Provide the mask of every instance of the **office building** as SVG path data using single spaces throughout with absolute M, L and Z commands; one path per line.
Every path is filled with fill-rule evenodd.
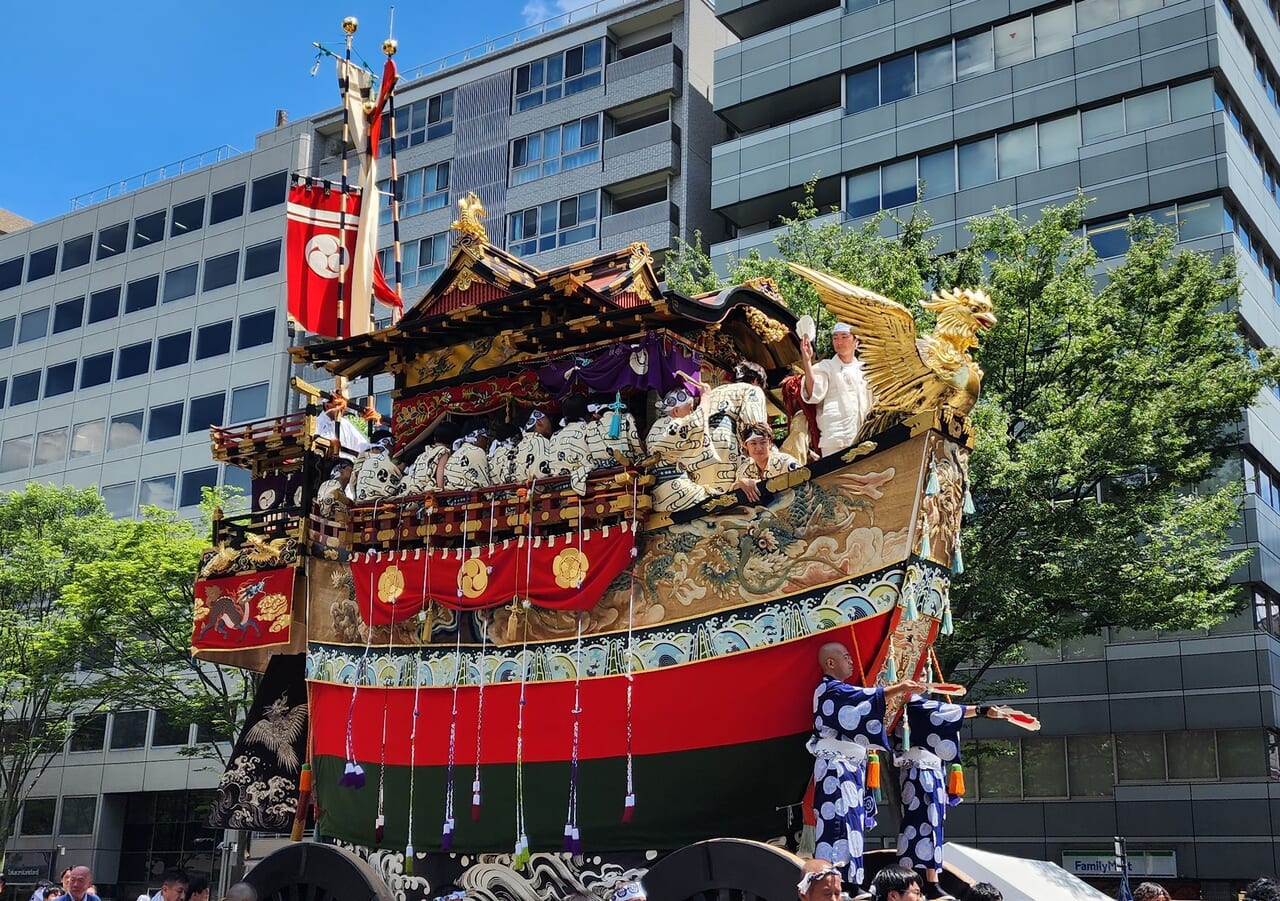
M 1245 335 L 1256 347 L 1280 345 L 1280 105 L 1280 7 L 1254 0 L 805 0 L 720 0 L 716 14 L 742 40 L 716 52 L 715 109 L 736 132 L 713 150 L 712 203 L 735 233 L 712 250 L 717 261 L 757 248 L 766 253 L 806 182 L 816 179 L 817 201 L 854 225 L 881 208 L 909 215 L 920 181 L 942 252 L 965 242 L 965 220 L 1002 206 L 1022 215 L 1083 192 L 1091 198 L 1087 235 L 1103 259 L 1124 254 L 1129 213 L 1176 225 L 1183 246 L 1238 254 L 1242 284 L 1239 309 Z M 1063 648 L 1035 649 L 1028 665 L 996 668 L 990 677 L 1025 679 L 1031 708 L 1046 725 L 1040 736 L 1005 740 L 1008 756 L 989 758 L 977 768 L 976 799 L 951 811 L 947 837 L 999 851 L 1059 861 L 1084 876 L 1105 876 L 1113 835 L 1126 835 L 1135 866 L 1217 898 L 1260 874 L 1280 871 L 1280 761 L 1275 750 L 1280 717 L 1280 643 L 1278 639 L 1280 402 L 1267 391 L 1243 417 L 1239 455 L 1225 473 L 1250 489 L 1236 540 L 1255 552 L 1242 580 L 1249 611 L 1207 634 L 1168 636 L 1116 632 Z

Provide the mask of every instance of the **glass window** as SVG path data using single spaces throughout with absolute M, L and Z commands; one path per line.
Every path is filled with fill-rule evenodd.
M 601 39 L 544 58 L 516 68 L 515 107 L 517 111 L 523 111 L 597 86 L 602 82 L 603 43 Z
M 10 406 L 36 401 L 39 397 L 40 386 L 43 373 L 39 370 L 33 370 L 13 377 L 10 401 Z
M 1085 32 L 1119 20 L 1119 8 L 1117 0 L 1080 0 L 1076 5 L 1077 32 Z
M 80 373 L 80 389 L 90 388 L 110 382 L 114 358 L 114 351 L 107 351 L 103 353 L 84 358 L 81 362 Z
M 125 298 L 125 314 L 156 306 L 159 284 L 159 275 L 153 275 L 128 283 Z
M 28 468 L 31 464 L 33 444 L 33 436 L 29 435 L 5 440 L 0 447 L 0 472 L 8 472 Z
M 1213 86 L 1212 79 L 1204 79 L 1199 81 L 1176 86 L 1170 88 L 1170 101 L 1172 118 L 1176 121 L 1207 113 L 1213 111 Z
M 242 216 L 244 212 L 245 194 L 245 185 L 241 184 L 215 193 L 211 196 L 209 222 L 210 226 Z
M 203 489 L 217 487 L 217 467 L 209 467 L 203 469 L 187 471 L 182 474 L 179 507 L 190 507 L 197 506 L 201 503 L 203 496 Z
M 1202 780 L 1206 779 L 1211 780 L 1217 777 L 1214 733 L 1207 731 L 1195 732 L 1171 732 L 1166 734 L 1166 748 L 1168 763 L 1168 775 L 1170 779 L 1184 780 L 1191 779 Z
M 186 723 L 178 724 L 174 723 L 169 716 L 158 709 L 154 718 L 152 740 L 152 747 L 166 747 L 186 745 L 190 738 L 190 724 Z
M 926 198 L 941 196 L 956 192 L 955 159 L 954 149 L 949 148 L 943 151 L 919 157 L 919 176 L 924 184 L 922 196 Z
M 44 338 L 48 332 L 49 316 L 49 307 L 43 307 L 38 309 L 21 313 L 18 335 L 18 343 L 23 343 Z
M 287 171 L 282 171 L 258 178 L 253 180 L 251 190 L 250 211 L 254 212 L 274 206 L 285 202 L 287 187 Z
M 410 105 L 397 108 L 394 117 L 384 114 L 381 134 L 385 138 L 381 141 L 379 153 L 384 156 L 389 154 L 392 135 L 398 151 L 449 135 L 453 129 L 454 91 L 447 91 L 442 94 L 414 102 Z
M 1045 56 L 1058 51 L 1072 48 L 1075 29 L 1075 14 L 1073 5 L 1069 4 L 1038 13 L 1034 17 L 1035 43 L 1035 53 L 1037 57 Z
M 38 836 L 53 835 L 56 810 L 57 799 L 52 797 L 46 798 L 29 798 L 23 804 L 20 834 L 27 836 Z
M 1019 752 L 1019 744 L 1017 740 L 992 740 L 983 743 L 989 753 L 984 753 L 979 759 L 979 778 L 980 792 L 983 799 L 1006 798 L 1021 798 L 1021 764 Z
M 1028 16 L 997 26 L 993 29 L 994 37 L 995 67 L 1002 68 L 1031 59 L 1034 54 L 1032 16 Z
M 96 260 L 102 260 L 120 254 L 126 250 L 128 242 L 129 222 L 124 222 L 99 230 L 96 254 Z
M 196 359 L 198 360 L 229 353 L 230 349 L 232 328 L 233 323 L 230 319 L 222 322 L 200 327 L 197 331 L 196 348 Z
M 204 260 L 204 277 L 203 290 L 208 291 L 234 284 L 237 278 L 239 267 L 239 250 L 212 258 Z
M 141 486 L 139 502 L 140 506 L 152 506 L 168 510 L 174 510 L 175 490 L 175 477 L 171 475 L 143 479 Z
M 15 326 L 16 318 L 12 316 L 0 319 L 0 348 L 7 348 L 12 346 L 15 335 Z
M 88 320 L 90 324 L 118 317 L 120 311 L 121 291 L 120 285 L 91 293 Z
M 78 423 L 73 427 L 70 449 L 70 455 L 72 459 L 98 454 L 102 452 L 104 448 L 106 420 L 102 419 Z
M 192 398 L 189 402 L 189 410 L 187 422 L 187 432 L 194 432 L 205 431 L 212 425 L 222 425 L 225 403 L 225 391 L 212 394 Z
M 73 731 L 69 743 L 69 750 L 74 752 L 101 751 L 105 744 L 107 717 L 106 713 L 97 713 L 88 715 L 76 716 L 72 722 Z
M 0 263 L 0 290 L 16 287 L 22 284 L 22 279 L 25 257 L 20 256 Z
M 110 750 L 119 750 L 145 747 L 149 711 L 143 710 L 116 712 L 112 718 L 110 745 Z
M 135 481 L 108 486 L 102 489 L 102 493 L 107 510 L 114 518 L 125 518 L 133 516 L 136 512 L 136 493 L 137 487 Z
M 1128 219 L 1092 226 L 1087 229 L 1088 239 L 1098 257 L 1102 259 L 1106 259 L 1124 255 L 1129 248 Z
M 994 67 L 994 56 L 991 30 L 987 30 L 965 38 L 957 39 L 955 46 L 956 76 L 958 80 L 992 71 Z
M 8 382 L 8 378 L 0 378 L 0 407 L 3 407 L 7 396 Z
M 878 67 L 872 67 L 851 73 L 847 79 L 847 109 L 850 114 L 873 108 L 879 105 L 879 90 Z
M 1268 752 L 1265 730 L 1236 730 L 1220 731 L 1216 734 L 1219 777 L 1223 779 L 1248 778 L 1266 778 L 1268 774 Z
M 978 141 L 960 145 L 957 149 L 958 161 L 959 187 L 964 189 L 993 182 L 996 178 L 995 138 L 987 138 Z
M 75 360 L 51 366 L 47 369 L 44 390 L 44 397 L 48 398 L 68 393 L 74 390 L 76 377 L 77 362 Z
M 81 327 L 84 319 L 84 297 L 79 297 L 58 303 L 54 308 L 53 333 L 56 334 Z
M 881 198 L 883 207 L 887 209 L 915 202 L 917 193 L 917 182 L 916 159 L 910 158 L 899 162 L 881 166 Z
M 237 423 L 253 421 L 265 418 L 267 414 L 267 406 L 269 394 L 269 386 L 266 382 L 261 384 L 237 388 L 232 391 L 229 423 Z
M 143 411 L 139 410 L 111 417 L 107 440 L 107 447 L 109 451 L 137 446 L 142 443 Z
M 61 271 L 67 271 L 85 265 L 89 262 L 93 244 L 93 234 L 87 234 L 64 242 L 63 246 Z
M 280 260 L 281 241 L 277 239 L 247 248 L 245 252 L 244 270 L 243 279 L 248 280 L 274 273 L 279 270 Z
M 1036 170 L 1037 139 L 1035 126 L 1028 126 L 999 134 L 997 139 L 998 177 L 1005 178 L 1022 174 Z
M 1022 761 L 1023 797 L 1030 798 L 1067 797 L 1067 780 L 1063 738 L 1036 738 L 1022 739 Z
M 36 440 L 34 465 L 38 466 L 50 463 L 66 461 L 68 451 L 69 431 L 67 427 L 60 427 L 39 433 Z
M 1110 797 L 1114 795 L 1114 782 L 1112 742 L 1109 735 L 1095 736 L 1068 736 L 1067 741 L 1067 756 L 1070 791 L 1071 797 Z
M 1088 110 L 1082 112 L 1082 124 L 1083 142 L 1087 144 L 1125 134 L 1123 104 L 1118 102 Z
M 274 335 L 275 310 L 267 310 L 260 312 L 240 317 L 236 348 L 240 350 L 273 343 Z
M 167 216 L 167 210 L 159 210 L 159 211 L 139 217 L 134 220 L 134 227 L 133 248 L 138 249 L 159 242 L 163 240 Z
M 185 364 L 189 361 L 191 346 L 191 332 L 187 331 L 158 338 L 156 345 L 156 352 L 155 369 L 160 370 Z
M 1168 123 L 1170 119 L 1168 91 L 1164 88 L 1127 98 L 1124 100 L 1126 124 L 1126 131 L 1130 133 Z
M 1120 781 L 1152 781 L 1163 782 L 1165 778 L 1165 769 L 1163 737 L 1161 733 L 1130 733 L 1116 735 L 1116 750 L 1117 774 Z
M 59 831 L 59 835 L 92 835 L 94 828 L 97 800 L 97 796 L 82 796 L 78 797 L 63 797 Z
M 880 63 L 880 102 L 884 104 L 915 95 L 915 55 L 911 52 Z
M 916 56 L 917 62 L 917 90 L 923 92 L 951 84 L 954 80 L 953 44 L 949 43 L 918 52 Z
M 1080 145 L 1080 132 L 1078 116 L 1074 113 L 1067 116 L 1042 122 L 1037 126 L 1037 137 L 1040 169 L 1075 161 L 1078 157 L 1078 149 Z
M 192 263 L 185 266 L 166 271 L 164 280 L 163 301 L 170 302 L 194 296 L 196 291 L 199 263 Z
M 1200 201 L 1178 204 L 1177 213 L 1180 220 L 1179 231 L 1179 239 L 1185 241 L 1222 233 L 1223 219 L 1222 199 L 1218 196 Z
M 147 373 L 150 369 L 151 351 L 151 341 L 125 346 L 120 349 L 117 367 L 117 380 Z
M 1119 15 L 1121 19 L 1132 17 L 1161 8 L 1164 0 L 1119 0 Z
M 168 404 L 152 407 L 148 419 L 147 440 L 159 440 L 176 436 L 181 434 L 184 406 L 182 402 Z
M 27 283 L 53 275 L 56 269 L 58 246 L 54 245 L 32 252 L 29 257 L 27 268 Z
M 205 198 L 201 197 L 178 205 L 173 208 L 170 232 L 170 237 L 179 237 L 192 231 L 202 228 L 204 215 Z

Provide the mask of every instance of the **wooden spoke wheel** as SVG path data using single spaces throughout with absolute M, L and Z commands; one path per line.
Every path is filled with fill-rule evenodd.
M 797 884 L 802 873 L 803 859 L 782 849 L 759 842 L 735 839 L 713 839 L 687 846 L 663 858 L 650 869 L 643 881 L 649 896 L 674 901 L 795 901 Z
M 342 848 L 311 842 L 302 842 L 286 846 L 266 857 L 249 871 L 244 879 L 258 891 L 259 901 L 394 901 L 394 897 L 377 873 L 362 859 Z

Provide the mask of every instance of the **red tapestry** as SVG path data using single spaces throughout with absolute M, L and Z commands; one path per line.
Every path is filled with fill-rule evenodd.
M 378 626 L 413 618 L 430 601 L 452 609 L 470 610 L 492 608 L 520 599 L 539 607 L 563 610 L 586 610 L 594 605 L 617 576 L 631 563 L 635 535 L 628 524 L 576 534 L 517 539 L 468 549 L 425 550 L 356 555 L 350 561 L 358 605 L 366 622 Z
M 195 602 L 192 647 L 198 650 L 239 650 L 289 644 L 295 569 L 287 567 L 222 578 L 197 580 L 195 587 Z
M 440 389 L 394 402 L 393 425 L 397 450 L 410 443 L 441 414 L 447 412 L 470 415 L 490 412 L 501 408 L 510 399 L 526 405 L 544 403 L 550 398 L 541 389 L 537 375 L 533 372 L 521 372 L 512 376 L 495 377 L 481 381 Z

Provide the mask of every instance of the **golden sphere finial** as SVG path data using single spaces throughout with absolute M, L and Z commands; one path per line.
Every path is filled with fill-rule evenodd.
M 342 28 L 345 33 L 349 35 L 354 35 L 358 29 L 358 19 L 353 16 L 348 16 L 343 19 L 342 24 Z
M 387 38 L 382 44 L 382 50 L 387 57 L 391 57 L 395 55 L 398 50 L 398 42 L 392 38 Z

